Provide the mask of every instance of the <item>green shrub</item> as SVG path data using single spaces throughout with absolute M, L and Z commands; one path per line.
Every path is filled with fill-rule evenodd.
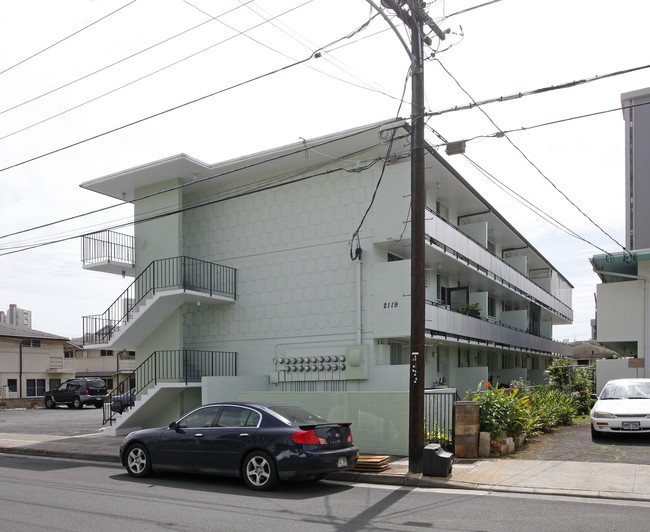
M 569 360 L 557 360 L 547 370 L 550 387 L 572 397 L 578 414 L 587 414 L 593 406 L 594 402 L 591 396 L 595 391 L 595 383 L 593 377 L 593 369 L 591 368 L 576 366 L 571 366 Z
M 514 437 L 524 433 L 528 435 L 533 435 L 548 431 L 554 426 L 566 424 L 570 424 L 578 412 L 578 399 L 572 394 L 567 395 L 559 390 L 549 389 L 543 386 L 529 388 L 522 382 L 516 382 L 511 389 L 496 386 L 492 387 L 489 383 L 477 390 L 471 399 L 481 401 L 480 418 L 480 431 L 489 432 L 492 441 L 499 441 L 505 437 Z
M 429 431 L 428 422 L 425 421 L 425 432 L 424 434 L 425 444 L 436 443 L 440 444 L 442 448 L 448 451 L 453 451 L 452 439 L 452 435 L 447 431 L 441 428 L 437 424 Z

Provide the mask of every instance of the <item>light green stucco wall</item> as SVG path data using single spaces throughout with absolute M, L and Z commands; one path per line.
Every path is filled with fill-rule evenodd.
M 298 405 L 332 422 L 351 422 L 354 441 L 362 453 L 399 455 L 408 456 L 408 442 L 409 396 L 408 392 L 349 392 L 329 393 L 307 392 L 242 392 L 239 397 L 241 401 L 252 401 L 282 403 Z
M 140 274 L 154 260 L 182 256 L 182 214 L 178 213 L 156 218 L 152 221 L 136 223 L 135 228 L 136 258 L 136 275 Z M 138 200 L 135 204 L 135 217 L 136 222 L 151 216 L 176 211 L 182 207 L 182 194 L 181 181 L 177 178 L 135 190 Z
M 183 348 L 183 317 L 181 309 L 177 309 L 160 325 L 156 331 L 145 340 L 142 344 L 137 347 L 136 354 L 136 360 L 139 365 L 155 351 L 160 350 L 174 350 Z
M 167 426 L 169 423 L 178 419 L 188 412 L 202 405 L 201 398 L 201 387 L 194 387 L 188 388 L 182 391 L 170 401 L 160 405 L 160 409 L 156 411 L 155 415 L 151 416 L 147 421 L 145 426 L 150 427 Z

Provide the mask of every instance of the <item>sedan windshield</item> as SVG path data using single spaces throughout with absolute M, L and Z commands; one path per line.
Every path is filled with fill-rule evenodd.
M 267 407 L 271 410 L 289 422 L 298 425 L 309 425 L 327 423 L 326 420 L 299 407 L 286 405 L 274 405 Z
M 627 383 L 614 383 L 606 385 L 599 399 L 650 399 L 650 382 L 629 382 Z

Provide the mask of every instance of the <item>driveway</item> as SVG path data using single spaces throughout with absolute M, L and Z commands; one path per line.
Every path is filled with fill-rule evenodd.
M 61 436 L 74 436 L 99 432 L 102 427 L 103 415 L 103 410 L 92 407 L 85 407 L 79 410 L 72 409 L 65 407 L 59 407 L 49 410 L 42 407 L 37 409 L 19 410 L 0 410 L 0 433 L 31 434 L 37 434 Z
M 591 438 L 589 416 L 575 420 L 574 425 L 558 427 L 554 429 L 549 433 L 532 438 L 522 449 L 511 456 L 518 460 L 542 460 L 588 462 L 615 463 L 650 465 L 650 434 L 629 434 L 606 437 L 594 443 Z

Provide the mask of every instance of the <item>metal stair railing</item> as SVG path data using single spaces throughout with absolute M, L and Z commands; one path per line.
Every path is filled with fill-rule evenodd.
M 145 390 L 161 382 L 180 383 L 200 382 L 203 376 L 237 376 L 237 352 L 208 351 L 181 349 L 179 350 L 165 350 L 155 351 L 114 389 L 108 396 L 103 407 L 103 424 L 112 424 L 117 413 L 110 408 L 115 395 L 128 394 L 131 388 L 135 388 L 134 396 L 138 397 Z M 127 409 L 132 406 L 127 401 Z
M 217 294 L 236 297 L 236 269 L 189 257 L 182 256 L 153 261 L 113 303 L 102 315 L 83 316 L 83 344 L 108 344 L 119 328 L 133 319 L 133 314 L 146 300 L 160 290 L 179 289 L 203 292 L 211 296 Z

